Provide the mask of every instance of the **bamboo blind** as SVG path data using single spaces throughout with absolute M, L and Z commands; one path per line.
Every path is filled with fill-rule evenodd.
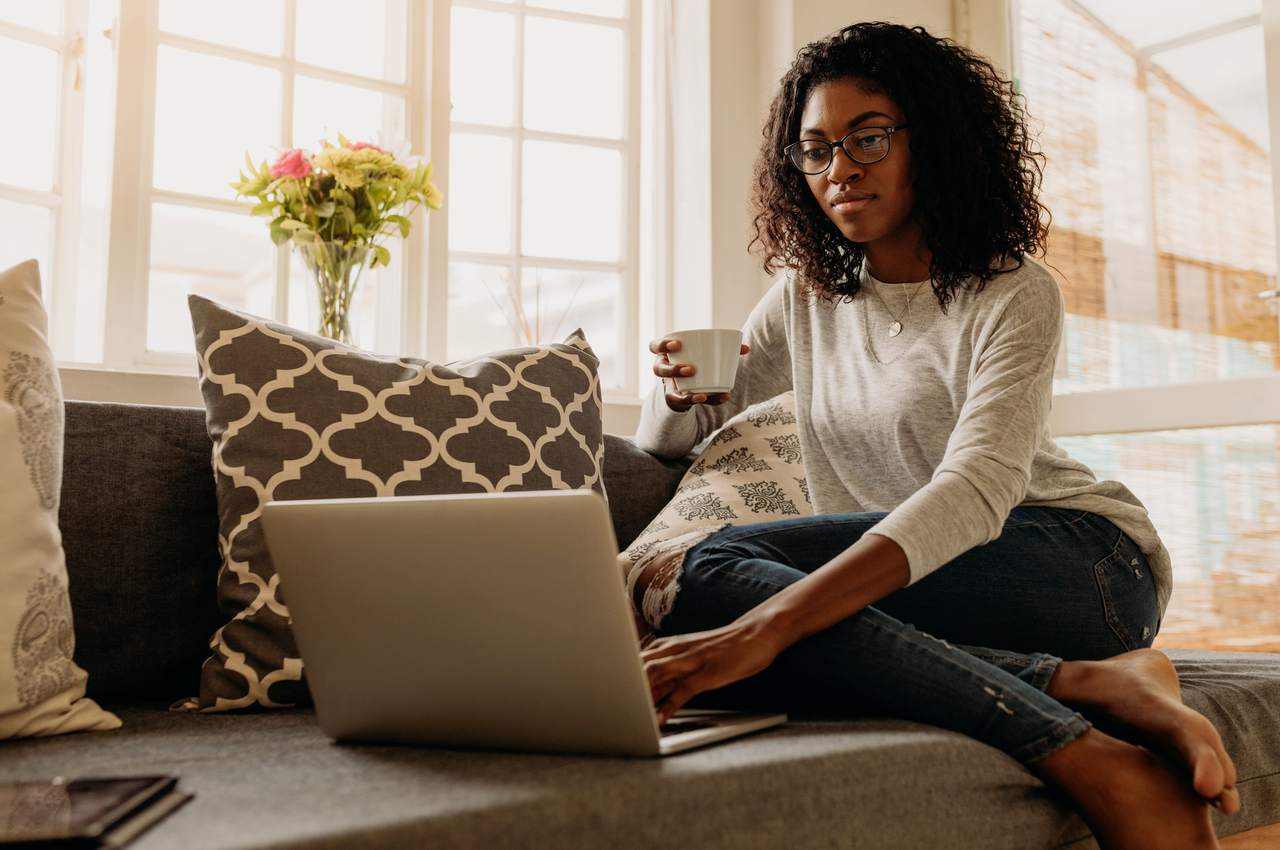
M 1074 0 L 1022 0 L 1021 8 L 1019 78 L 1046 162 L 1042 199 L 1052 213 L 1047 262 L 1059 271 L 1068 314 L 1054 391 L 1200 381 L 1280 369 L 1277 317 L 1255 294 L 1276 287 L 1275 229 L 1269 154 Z M 1122 481 L 1143 501 L 1170 552 L 1176 577 L 1173 598 L 1155 645 L 1280 652 L 1280 585 L 1276 555 L 1280 548 L 1280 426 L 1270 425 L 1059 439 L 1064 448 L 1103 477 Z

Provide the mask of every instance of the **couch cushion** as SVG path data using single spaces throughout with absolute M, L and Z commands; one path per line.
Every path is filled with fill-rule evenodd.
M 76 632 L 76 659 L 90 674 L 90 694 L 104 700 L 173 699 L 194 692 L 210 635 L 221 621 L 215 592 L 218 563 L 216 502 L 210 460 L 211 446 L 202 409 L 81 402 L 66 403 L 64 490 L 60 519 L 66 551 Z
M 237 715 L 197 715 L 136 708 L 120 711 L 126 726 L 115 733 L 9 744 L 0 763 L 0 780 L 166 771 L 178 774 L 197 798 L 140 839 L 135 850 L 262 848 L 528 848 L 609 847 L 613 850 L 679 845 L 704 850 L 781 847 L 919 847 L 984 850 L 1043 848 L 1096 849 L 1086 825 L 1059 796 L 1006 754 L 958 733 L 908 721 L 879 718 L 845 719 L 795 715 L 786 727 L 675 756 L 655 760 L 330 744 L 306 710 Z M 1222 837 L 1280 819 L 1280 654 L 1221 653 L 1168 649 L 1180 673 L 1186 702 L 1214 720 L 1236 762 L 1243 810 L 1232 818 L 1210 813 Z
M 196 692 L 201 661 L 207 654 L 209 636 L 222 620 L 215 593 L 218 566 L 216 497 L 210 461 L 211 445 L 202 408 L 68 401 L 65 405 L 66 429 L 62 497 L 59 514 L 74 618 L 76 662 L 89 673 L 89 696 L 108 701 L 175 699 Z M 614 529 L 620 546 L 625 547 L 670 497 L 691 459 L 663 461 L 641 450 L 627 437 L 605 434 L 604 474 Z
M 677 579 L 686 551 L 717 530 L 727 526 L 812 515 L 799 440 L 796 431 L 794 392 L 788 391 L 745 408 L 719 428 L 684 475 L 669 503 L 618 557 L 641 644 L 646 646 L 673 604 L 678 588 Z M 635 581 L 653 564 L 656 570 L 644 593 L 642 611 L 635 606 Z

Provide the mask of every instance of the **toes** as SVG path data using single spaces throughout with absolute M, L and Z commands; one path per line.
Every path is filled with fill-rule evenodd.
M 1239 793 L 1237 789 L 1226 789 L 1216 798 L 1209 802 L 1225 815 L 1233 815 L 1241 811 L 1242 805 Z
M 1207 745 L 1202 745 L 1196 748 L 1193 758 L 1193 788 L 1205 798 L 1212 799 L 1222 793 L 1226 785 L 1223 767 L 1213 748 Z

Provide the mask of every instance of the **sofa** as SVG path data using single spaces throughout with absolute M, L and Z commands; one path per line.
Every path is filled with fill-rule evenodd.
M 1098 845 L 1068 803 L 1004 753 L 956 732 L 893 718 L 833 716 L 793 711 L 787 726 L 672 757 L 648 759 L 335 744 L 320 732 L 310 707 L 216 715 L 171 711 L 169 705 L 194 693 L 210 635 L 223 619 L 214 600 L 218 557 L 214 485 L 203 409 L 68 401 L 60 515 L 75 623 L 76 661 L 89 672 L 89 694 L 122 718 L 123 729 L 0 743 L 0 781 L 79 775 L 175 773 L 196 798 L 138 839 L 137 850 L 261 848 L 704 848 L 1092 848 Z M 1237 765 L 1243 810 L 1233 818 L 1211 813 L 1221 837 L 1280 821 L 1280 654 L 1166 650 L 1181 675 L 1185 701 L 1214 721 Z M 667 502 L 692 459 L 659 461 L 622 436 L 606 435 L 604 470 L 617 541 L 624 547 Z

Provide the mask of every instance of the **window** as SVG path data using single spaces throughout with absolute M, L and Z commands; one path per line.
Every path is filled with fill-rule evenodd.
M 506 3 L 454 0 L 451 10 L 448 229 L 448 359 L 472 356 L 491 349 L 560 341 L 579 325 L 602 360 L 600 382 L 604 390 L 634 388 L 631 363 L 636 345 L 636 280 L 638 225 L 638 21 L 626 0 L 531 0 Z
M 636 391 L 640 3 L 626 0 L 471 0 L 434 5 L 418 0 L 374 0 L 356 5 L 335 0 L 72 0 L 49 4 L 0 0 L 0 70 L 29 82 L 0 92 L 0 109 L 20 122 L 0 171 L 0 265 L 35 256 L 40 260 L 58 356 L 63 363 L 102 364 L 113 369 L 194 373 L 186 296 L 195 293 L 303 328 L 315 327 L 318 307 L 300 262 L 285 247 L 272 246 L 263 218 L 251 218 L 230 187 L 247 151 L 256 162 L 292 147 L 316 148 L 321 137 L 403 143 L 435 163 L 446 209 L 417 217 L 411 238 L 392 249 L 392 266 L 363 274 L 352 319 L 356 344 L 377 351 L 451 359 L 530 342 L 559 341 L 580 325 L 602 360 L 602 389 Z
M 110 147 L 100 143 L 111 135 L 111 87 L 104 78 L 111 65 L 110 44 L 104 39 L 86 40 L 86 32 L 111 26 L 110 4 L 66 3 L 28 3 L 0 0 L 0 68 L 8 82 L 0 91 L 0 114 L 21 119 L 6 122 L 5 156 L 0 159 L 0 268 L 33 257 L 40 263 L 45 303 L 50 305 L 55 350 L 60 358 L 92 360 L 101 358 L 103 290 L 106 252 L 104 207 L 109 185 Z
M 1103 0 L 1021 0 L 1014 4 L 1015 72 L 1047 158 L 1042 198 L 1053 214 L 1047 260 L 1059 272 L 1068 312 L 1054 393 L 1167 388 L 1175 418 L 1197 404 L 1198 386 L 1280 375 L 1280 320 L 1277 315 L 1275 155 L 1268 125 L 1264 43 L 1259 0 L 1226 0 L 1216 4 L 1110 3 Z M 1167 430 L 1059 438 L 1061 445 L 1102 477 L 1123 481 L 1146 505 L 1174 561 L 1175 586 L 1165 626 L 1173 645 L 1280 650 L 1280 572 L 1261 553 L 1280 544 L 1280 428 L 1273 424 L 1196 428 L 1170 423 Z M 1258 400 L 1240 397 L 1230 406 L 1245 410 Z M 1107 403 L 1126 404 L 1121 394 Z

